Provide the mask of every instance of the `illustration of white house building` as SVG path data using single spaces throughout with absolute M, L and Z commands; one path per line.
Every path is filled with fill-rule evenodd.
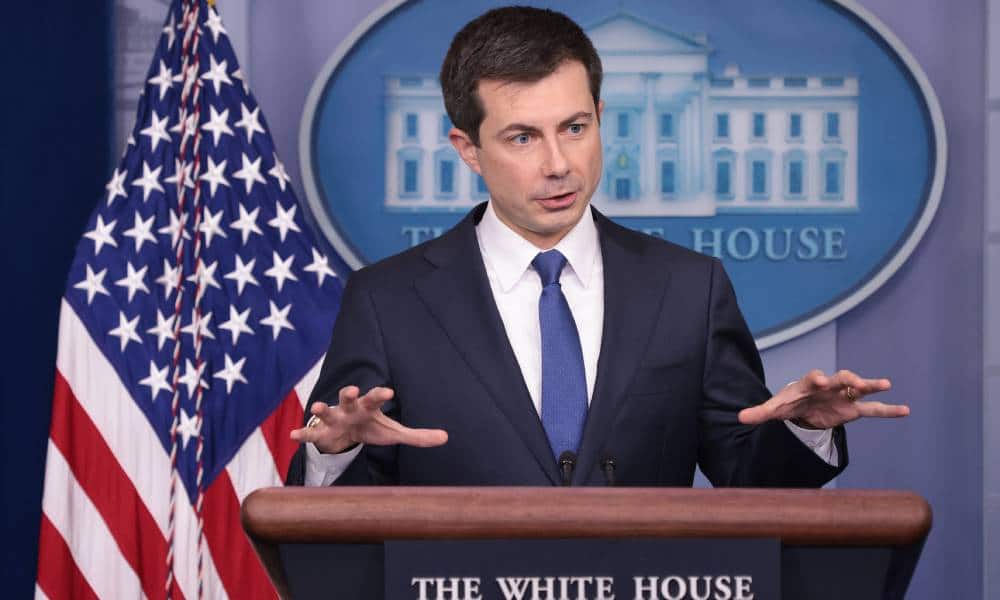
M 857 211 L 858 78 L 844 75 L 744 74 L 733 64 L 716 74 L 709 71 L 710 48 L 706 35 L 682 36 L 625 13 L 619 13 L 587 28 L 604 66 L 602 137 L 604 148 L 604 174 L 592 202 L 608 216 L 706 216 L 730 212 L 768 212 Z M 450 127 L 436 75 L 394 75 L 385 77 L 386 109 L 386 209 L 396 211 L 464 211 L 489 197 L 481 178 L 461 161 L 446 137 Z

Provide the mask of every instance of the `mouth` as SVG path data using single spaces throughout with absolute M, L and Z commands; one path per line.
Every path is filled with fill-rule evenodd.
M 566 208 L 573 205 L 577 197 L 577 192 L 573 191 L 567 193 L 539 198 L 536 200 L 545 208 L 551 210 L 556 210 Z

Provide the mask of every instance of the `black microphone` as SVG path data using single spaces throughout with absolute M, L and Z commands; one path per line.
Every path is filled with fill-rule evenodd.
M 615 459 L 611 456 L 605 456 L 600 463 L 601 470 L 604 474 L 607 487 L 613 487 L 616 485 L 615 478 L 615 472 L 616 464 Z
M 562 476 L 562 486 L 570 486 L 573 472 L 576 464 L 577 457 L 574 452 L 567 450 L 560 454 L 558 461 L 559 466 Z

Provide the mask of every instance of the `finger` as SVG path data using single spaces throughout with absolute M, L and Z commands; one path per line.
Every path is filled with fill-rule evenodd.
M 814 369 L 805 375 L 801 380 L 805 391 L 807 392 L 828 387 L 830 383 L 830 378 L 825 375 L 820 369 Z
M 404 426 L 399 443 L 411 446 L 425 448 L 435 447 L 443 445 L 448 442 L 448 435 L 445 430 L 437 429 L 417 429 L 409 428 Z
M 748 425 L 759 425 L 772 419 L 775 412 L 769 401 L 768 402 L 741 410 L 738 414 L 738 419 L 741 424 Z
M 351 385 L 341 388 L 338 394 L 338 404 L 347 412 L 353 412 L 357 406 L 357 401 L 360 394 L 360 389 L 356 386 Z
M 896 418 L 908 416 L 911 413 L 909 407 L 905 405 L 893 405 L 875 401 L 867 401 L 865 402 L 858 402 L 856 405 L 860 415 L 864 417 L 887 418 Z
M 373 411 L 379 409 L 388 401 L 394 397 L 394 390 L 386 387 L 374 387 L 359 399 L 359 404 L 364 410 Z
M 852 387 L 857 392 L 863 395 L 876 393 L 885 391 L 891 388 L 891 382 L 887 379 L 870 379 L 862 378 L 857 374 L 848 370 L 842 370 L 833 377 L 831 382 L 836 386 L 845 388 Z

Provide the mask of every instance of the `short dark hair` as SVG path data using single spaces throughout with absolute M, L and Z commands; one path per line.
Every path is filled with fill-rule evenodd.
M 594 46 L 580 27 L 566 15 L 553 10 L 516 6 L 490 10 L 467 24 L 453 39 L 442 65 L 440 79 L 446 110 L 454 126 L 468 134 L 476 146 L 480 145 L 479 128 L 484 118 L 484 108 L 477 92 L 478 83 L 485 78 L 509 82 L 536 82 L 551 74 L 566 61 L 580 61 L 587 71 L 590 90 L 596 107 L 599 101 L 602 78 L 602 65 Z

